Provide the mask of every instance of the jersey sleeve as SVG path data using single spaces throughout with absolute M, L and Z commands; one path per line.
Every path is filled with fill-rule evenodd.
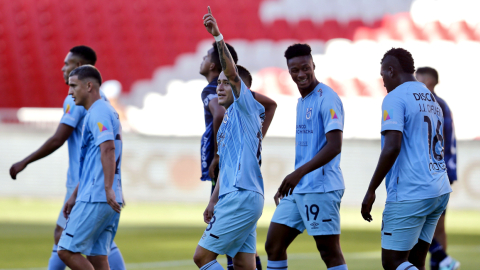
M 253 96 L 252 93 L 247 87 L 241 79 L 241 85 L 240 94 L 238 98 L 234 95 L 234 100 L 238 105 L 239 109 L 244 113 L 248 115 L 249 115 L 257 111 L 256 101 Z
M 382 118 L 381 131 L 382 133 L 389 130 L 395 130 L 403 132 L 404 127 L 405 111 L 406 109 L 404 101 L 399 97 L 389 94 L 384 99 L 382 106 Z
M 324 130 L 325 134 L 333 130 L 339 130 L 343 131 L 344 125 L 344 112 L 342 103 L 339 97 L 334 95 L 325 96 L 320 109 L 320 116 L 323 121 Z
M 89 127 L 92 133 L 96 146 L 98 146 L 104 142 L 110 140 L 114 140 L 113 123 L 111 116 L 105 111 L 96 111 L 90 115 Z
M 86 112 L 84 108 L 80 106 L 76 106 L 73 100 L 73 99 L 67 97 L 67 98 L 64 103 L 63 110 L 64 113 L 61 119 L 60 123 L 65 124 L 74 128 L 77 126 L 80 121 L 84 116 Z

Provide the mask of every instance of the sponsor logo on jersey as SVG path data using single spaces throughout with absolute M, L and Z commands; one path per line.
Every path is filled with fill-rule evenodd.
M 392 115 L 391 111 L 389 112 L 386 110 L 384 110 L 383 113 L 383 121 L 386 121 L 391 119 L 391 115 Z
M 223 119 L 223 123 L 226 124 L 228 121 L 228 111 L 226 111 Z
M 108 131 L 108 130 L 105 125 L 101 124 L 103 123 L 98 122 L 97 124 L 100 132 L 107 131 Z
M 306 115 L 306 119 L 310 119 L 312 115 L 312 112 L 313 108 L 307 108 Z
M 330 109 L 331 119 L 338 119 L 338 117 L 336 113 L 333 109 Z
M 73 107 L 70 107 L 70 104 L 67 104 L 65 111 L 66 114 L 71 114 Z
M 319 223 L 315 222 L 314 222 L 310 224 L 312 227 L 312 229 L 318 229 L 319 227 L 318 228 Z

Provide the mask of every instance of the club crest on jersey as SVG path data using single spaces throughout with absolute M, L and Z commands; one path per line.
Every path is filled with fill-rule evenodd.
M 228 121 L 228 112 L 225 112 L 224 119 L 223 117 L 223 122 L 225 125 Z
M 310 119 L 312 115 L 312 112 L 313 108 L 307 108 L 306 115 L 306 119 Z

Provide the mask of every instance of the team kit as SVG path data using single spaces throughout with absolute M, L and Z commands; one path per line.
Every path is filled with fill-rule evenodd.
M 453 139 L 447 132 L 451 120 L 449 108 L 420 80 L 431 73 L 415 70 L 413 56 L 404 48 L 392 48 L 386 52 L 381 60 L 380 73 L 387 91 L 379 114 L 382 152 L 361 206 L 361 215 L 368 222 L 372 221 L 371 211 L 377 187 L 385 180 L 387 195 L 381 228 L 382 266 L 388 270 L 425 269 L 426 254 L 430 251 L 437 260 L 432 269 L 458 269 L 459 263 L 449 256 L 437 255 L 440 245 L 434 238 L 437 225 L 444 215 L 451 191 L 451 182 L 457 179 L 448 166 L 447 155 Z M 275 113 L 276 102 L 262 94 L 251 91 L 252 76 L 246 68 L 237 64 L 238 57 L 233 47 L 225 42 L 209 7 L 208 13 L 203 16 L 203 23 L 207 31 L 215 40 L 203 60 L 199 72 L 209 81 L 201 95 L 204 106 L 205 130 L 201 140 L 201 180 L 212 182 L 211 196 L 203 216 L 207 226 L 193 254 L 193 262 L 202 270 L 214 270 L 225 269 L 217 261 L 218 255 L 227 255 L 228 269 L 263 269 L 256 247 L 256 227 L 264 206 L 264 188 L 261 170 L 262 158 L 262 143 Z M 69 91 L 63 105 L 64 113 L 56 133 L 36 151 L 10 168 L 12 179 L 29 164 L 52 153 L 68 140 L 69 164 L 65 202 L 57 221 L 53 249 L 48 269 L 57 270 L 67 267 L 74 269 L 126 269 L 122 254 L 114 242 L 122 207 L 124 203 L 121 178 L 122 130 L 118 114 L 100 89 L 102 77 L 95 65 L 97 60 L 95 51 L 84 45 L 72 48 L 67 54 L 62 72 Z M 333 89 L 317 80 L 310 45 L 297 43 L 287 47 L 284 55 L 289 72 L 300 93 L 296 110 L 295 169 L 283 179 L 273 199 L 277 206 L 271 221 L 265 246 L 268 257 L 266 270 L 288 270 L 287 249 L 297 236 L 305 231 L 314 238 L 321 258 L 329 270 L 348 270 L 340 245 L 340 205 L 346 188 L 340 166 L 345 116 L 342 101 Z

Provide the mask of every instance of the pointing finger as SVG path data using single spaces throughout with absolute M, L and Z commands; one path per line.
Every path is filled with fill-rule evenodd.
M 211 14 L 212 14 L 210 7 L 208 5 L 208 13 Z

